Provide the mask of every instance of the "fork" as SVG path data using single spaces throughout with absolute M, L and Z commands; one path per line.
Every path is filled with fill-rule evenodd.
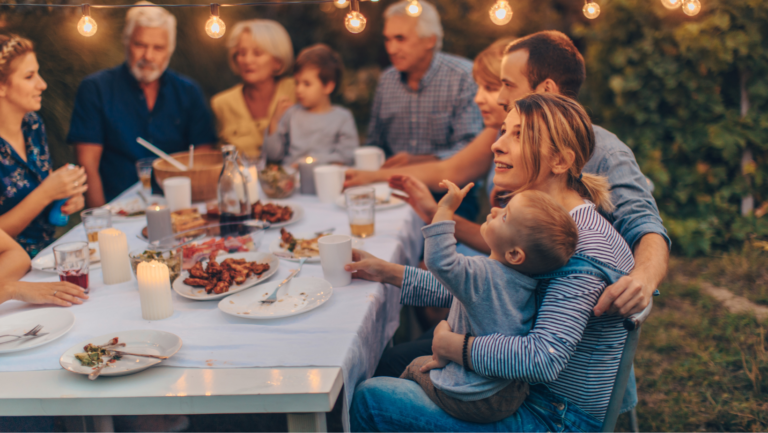
M 20 336 L 15 335 L 11 335 L 9 334 L 0 336 L 0 338 L 7 337 L 15 337 L 15 339 L 4 342 L 5 343 L 13 341 L 17 341 L 19 339 L 26 337 L 36 337 L 46 335 L 48 334 L 37 335 L 42 330 L 43 326 L 39 324 L 26 333 Z
M 299 262 L 299 268 L 292 271 L 292 273 L 284 280 L 280 283 L 269 297 L 263 300 L 259 301 L 262 304 L 271 304 L 277 301 L 277 294 L 279 290 L 283 285 L 287 283 L 296 275 L 300 272 L 307 258 L 302 257 Z M 248 311 L 250 312 L 250 307 Z

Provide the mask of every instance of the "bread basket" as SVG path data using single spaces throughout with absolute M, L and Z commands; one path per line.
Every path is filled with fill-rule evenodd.
M 201 202 L 216 199 L 217 195 L 218 180 L 223 167 L 223 157 L 221 151 L 209 150 L 199 150 L 194 152 L 194 165 L 186 171 L 181 171 L 163 159 L 159 158 L 153 162 L 153 171 L 157 182 L 163 189 L 163 183 L 165 179 L 172 177 L 182 176 L 191 178 L 192 198 L 192 202 Z M 188 165 L 189 152 L 180 152 L 169 155 L 185 165 Z

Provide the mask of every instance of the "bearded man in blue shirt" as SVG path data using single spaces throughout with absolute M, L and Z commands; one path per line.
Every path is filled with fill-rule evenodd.
M 176 18 L 162 7 L 153 7 L 151 3 L 143 1 L 136 3 L 144 6 L 131 8 L 127 14 L 123 40 L 126 50 L 126 62 L 114 68 L 101 71 L 85 78 L 78 89 L 67 142 L 75 146 L 79 164 L 85 168 L 89 181 L 89 191 L 85 194 L 88 207 L 102 206 L 138 181 L 135 164 L 138 159 L 155 156 L 135 141 L 140 136 L 167 153 L 185 151 L 191 144 L 197 146 L 214 144 L 217 139 L 211 116 L 201 89 L 194 81 L 167 68 L 176 45 Z

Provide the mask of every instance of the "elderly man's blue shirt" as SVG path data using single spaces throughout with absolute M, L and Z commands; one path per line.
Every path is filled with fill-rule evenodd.
M 78 89 L 67 143 L 89 143 L 103 145 L 103 151 L 99 170 L 106 200 L 110 200 L 138 181 L 135 163 L 138 159 L 155 156 L 135 141 L 140 136 L 167 153 L 179 152 L 188 149 L 189 145 L 215 143 L 217 139 L 211 116 L 202 92 L 198 85 L 190 79 L 167 69 L 160 78 L 160 90 L 153 110 L 149 111 L 143 92 L 125 63 L 117 67 L 98 72 L 85 78 Z

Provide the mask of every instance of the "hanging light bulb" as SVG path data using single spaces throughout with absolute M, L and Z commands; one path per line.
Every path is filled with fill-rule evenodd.
M 88 37 L 92 36 L 98 31 L 98 26 L 96 22 L 90 15 L 90 8 L 89 4 L 82 4 L 82 16 L 77 25 L 77 29 L 79 33 L 83 36 Z
M 682 7 L 683 11 L 686 15 L 693 16 L 697 15 L 701 9 L 701 2 L 698 0 L 683 0 Z
M 671 10 L 680 7 L 682 3 L 682 0 L 661 0 L 662 5 L 666 8 Z
M 219 15 L 219 4 L 211 4 L 211 17 L 207 21 L 205 25 L 205 30 L 208 36 L 212 38 L 217 39 L 223 37 L 226 31 L 226 27 L 225 23 L 221 19 Z
M 349 4 L 350 0 L 334 0 L 333 3 L 336 7 L 342 9 L 342 8 L 346 8 Z
M 504 25 L 510 22 L 513 16 L 513 12 L 509 4 L 506 0 L 498 0 L 492 7 L 489 12 L 491 20 L 494 24 L 499 25 Z
M 360 12 L 356 11 L 350 11 L 346 16 L 345 21 L 345 25 L 348 30 L 352 33 L 358 33 L 362 32 L 365 28 L 367 22 L 364 16 Z
M 406 7 L 406 14 L 412 17 L 417 17 L 421 14 L 422 10 L 422 6 L 418 0 L 411 0 L 407 6 Z
M 600 7 L 597 3 L 593 2 L 587 2 L 583 8 L 583 12 L 586 18 L 593 19 L 597 18 L 600 14 Z

